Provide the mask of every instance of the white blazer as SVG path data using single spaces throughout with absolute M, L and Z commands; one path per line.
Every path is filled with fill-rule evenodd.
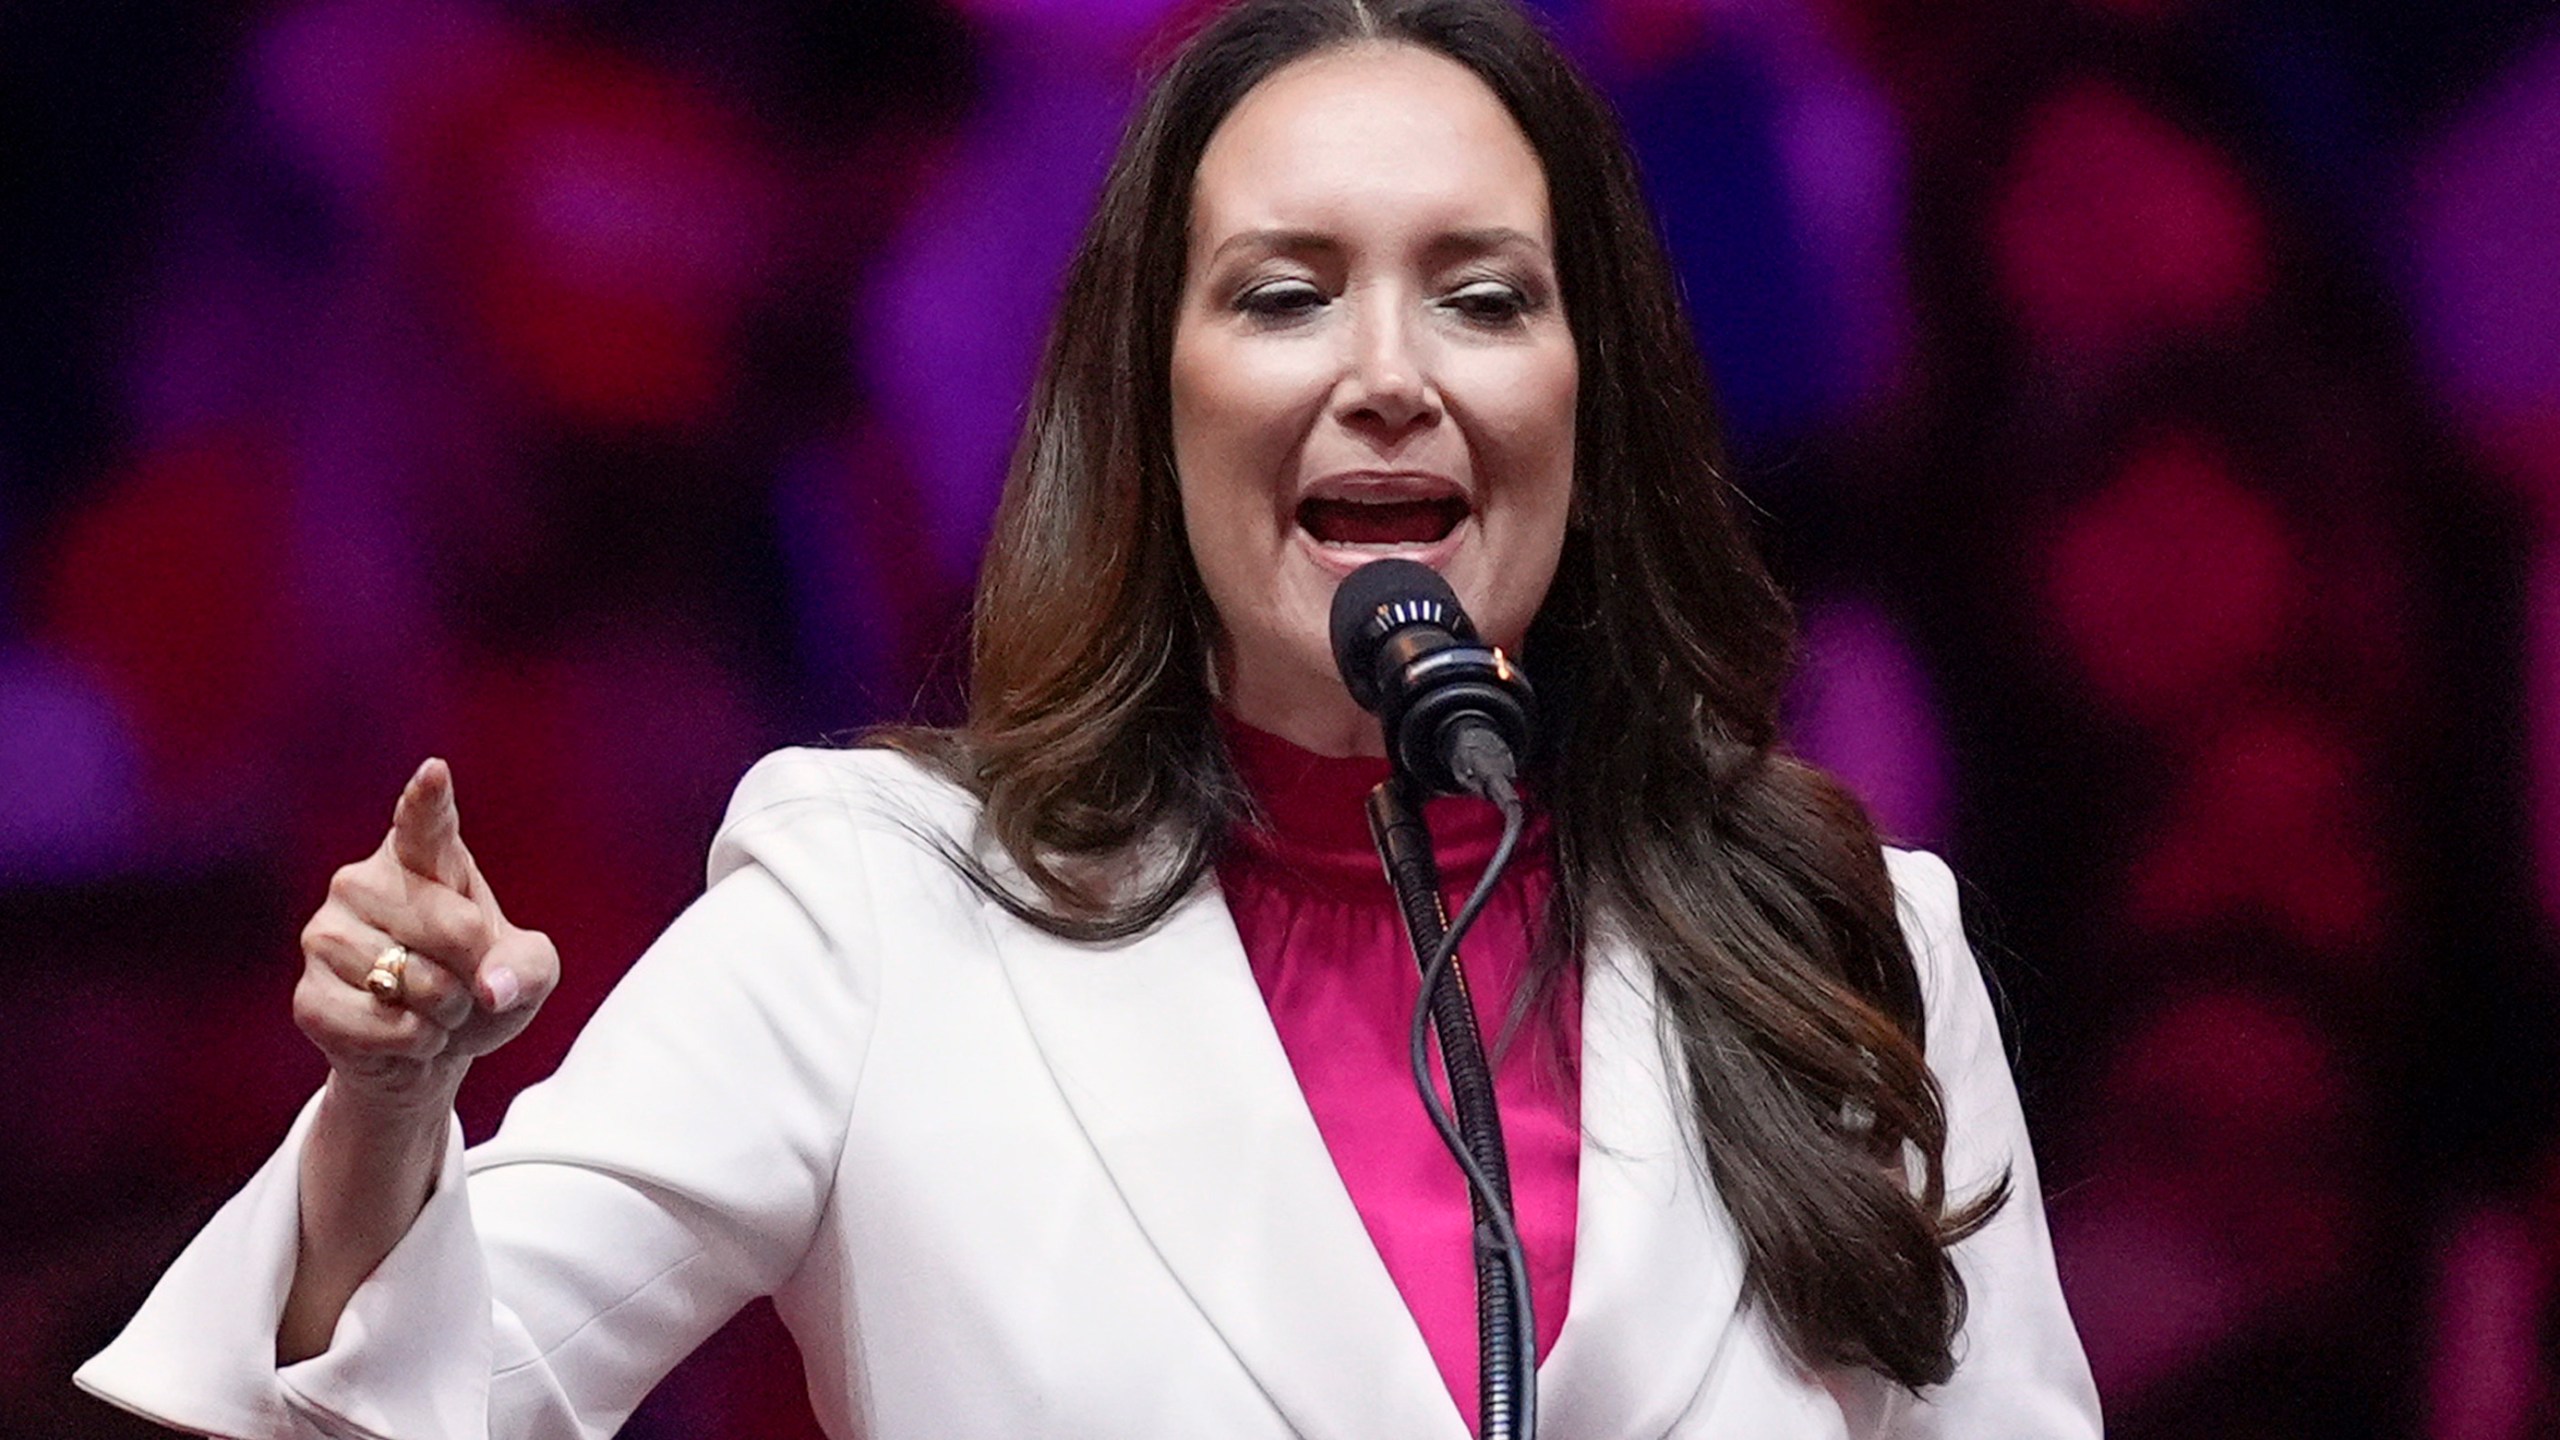
M 326 1353 L 278 1369 L 272 1344 L 295 1253 L 301 1116 L 282 1149 L 175 1262 L 128 1329 L 76 1377 L 89 1391 L 167 1425 L 222 1437 L 596 1437 L 612 1433 L 671 1365 L 751 1298 L 771 1292 L 802 1350 L 817 1414 L 830 1436 L 933 1440 L 1084 1436 L 1464 1440 L 1459 1412 L 1330 1161 L 1213 885 L 1141 938 L 1111 947 L 1062 943 L 1012 920 L 964 886 L 918 836 L 970 834 L 967 798 L 886 752 L 794 750 L 767 757 L 742 782 L 710 857 L 710 887 L 623 979 L 554 1077 L 520 1095 L 495 1138 L 464 1155 L 457 1131 L 436 1190 L 409 1233 L 353 1297 Z M 1543 1431 L 1552 1440 L 1671 1436 L 1795 1440 L 1882 1436 L 2083 1440 L 2101 1433 L 2092 1381 L 2058 1288 L 2031 1154 L 1983 982 L 1960 934 L 1952 877 L 1932 856 L 1888 855 L 1928 997 L 1927 1054 L 1947 1093 L 1950 1179 L 1961 1194 L 2009 1168 L 2013 1200 L 1956 1254 L 1972 1300 L 1954 1378 L 1917 1401 L 1868 1373 L 1808 1373 L 1785 1358 L 1761 1314 L 1741 1304 L 1737 1236 L 1687 1149 L 1643 961 L 1605 944 L 1585 961 L 1578 1239 L 1566 1322 L 1540 1373 Z

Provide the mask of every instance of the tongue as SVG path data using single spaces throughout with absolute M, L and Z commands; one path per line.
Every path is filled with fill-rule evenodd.
M 1331 544 L 1365 544 L 1382 545 L 1431 543 L 1445 537 L 1464 516 L 1464 502 L 1449 499 L 1376 503 L 1312 499 L 1301 507 L 1300 524 L 1320 542 Z

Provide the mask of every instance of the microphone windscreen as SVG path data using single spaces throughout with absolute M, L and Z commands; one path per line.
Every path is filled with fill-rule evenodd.
M 1473 639 L 1473 629 L 1450 586 L 1439 573 L 1416 561 L 1388 557 L 1361 566 L 1340 582 L 1330 610 L 1330 636 L 1338 671 L 1356 701 L 1373 710 L 1378 703 L 1374 670 L 1379 649 L 1395 631 L 1416 623 L 1435 625 L 1459 639 Z

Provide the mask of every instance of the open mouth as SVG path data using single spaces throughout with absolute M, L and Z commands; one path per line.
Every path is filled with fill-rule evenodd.
M 1459 496 L 1422 499 L 1404 498 L 1355 499 L 1310 497 L 1299 504 L 1296 523 L 1321 545 L 1392 547 L 1432 544 L 1447 537 L 1469 515 L 1469 505 Z

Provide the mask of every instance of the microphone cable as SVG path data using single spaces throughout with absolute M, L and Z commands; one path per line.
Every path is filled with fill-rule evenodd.
M 1480 1313 L 1482 1332 L 1498 1342 L 1506 1332 L 1520 1384 L 1497 1391 L 1480 1381 L 1480 1440 L 1534 1440 L 1536 1433 L 1536 1331 L 1525 1252 L 1508 1195 L 1507 1174 L 1499 1182 L 1479 1156 L 1438 1094 L 1429 1057 L 1433 999 L 1451 972 L 1459 944 L 1484 909 L 1513 858 L 1526 823 L 1523 806 L 1505 776 L 1485 786 L 1483 794 L 1501 810 L 1502 834 L 1482 876 L 1440 937 L 1421 969 L 1421 986 L 1409 1035 L 1409 1059 L 1421 1101 L 1436 1131 L 1465 1176 L 1480 1217 L 1475 1244 L 1480 1261 L 1488 1250 L 1498 1250 L 1510 1294 L 1510 1314 Z M 1428 921 L 1437 929 L 1437 886 L 1432 886 Z M 1454 1067 L 1448 1067 L 1453 1096 L 1460 1082 Z M 1492 1074 L 1487 1064 L 1484 1083 L 1490 1091 Z M 1408 927 L 1419 917 L 1408 910 Z

